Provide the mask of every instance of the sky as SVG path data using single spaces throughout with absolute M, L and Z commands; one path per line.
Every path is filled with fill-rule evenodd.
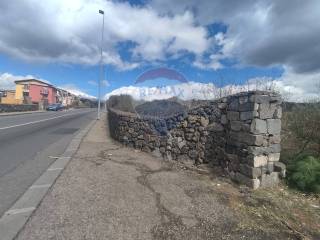
M 255 82 L 273 82 L 279 91 L 291 101 L 302 101 L 319 96 L 320 88 L 320 1 L 316 0 L 301 1 L 297 0 L 183 0 L 179 1 L 165 0 L 114 1 L 100 0 L 48 0 L 44 1 L 28 0 L 0 1 L 0 89 L 14 88 L 13 80 L 33 77 L 48 81 L 54 85 L 92 96 L 97 96 L 98 87 L 102 22 L 102 15 L 98 13 L 99 9 L 104 11 L 104 30 L 103 53 L 104 78 L 102 86 L 102 96 L 116 92 L 121 93 L 130 87 L 140 90 L 149 87 L 183 84 L 167 79 L 161 79 L 135 84 L 136 79 L 146 71 L 160 67 L 174 69 L 183 75 L 191 83 L 183 87 L 190 88 L 206 88 L 235 86 L 239 89 Z

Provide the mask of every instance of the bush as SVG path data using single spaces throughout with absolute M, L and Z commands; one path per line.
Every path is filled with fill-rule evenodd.
M 186 107 L 179 103 L 174 99 L 170 100 L 156 100 L 149 102 L 147 102 L 137 106 L 136 109 L 137 113 L 141 114 L 139 115 L 152 116 L 162 118 L 169 117 L 178 114 L 185 114 L 186 110 Z
M 307 149 L 308 150 L 313 152 L 313 154 L 320 156 L 320 103 L 307 103 L 303 104 L 296 104 L 296 106 L 291 108 L 293 109 L 288 116 L 288 119 L 286 119 L 288 129 L 290 130 L 301 144 L 301 145 L 297 154 L 305 153 Z
M 287 168 L 287 179 L 290 186 L 298 189 L 305 192 L 311 192 L 320 193 L 320 159 L 312 156 L 308 156 L 302 155 L 294 160 Z
M 135 111 L 133 98 L 129 95 L 112 95 L 107 102 L 107 106 L 112 108 L 126 112 L 130 112 L 134 113 Z

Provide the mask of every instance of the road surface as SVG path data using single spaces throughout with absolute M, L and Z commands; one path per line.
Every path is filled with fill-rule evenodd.
M 49 166 L 57 157 L 62 154 L 74 135 L 81 129 L 88 125 L 96 116 L 96 109 L 79 109 L 59 112 L 48 112 L 9 116 L 0 116 L 0 216 L 13 205 L 13 204 L 32 184 Z

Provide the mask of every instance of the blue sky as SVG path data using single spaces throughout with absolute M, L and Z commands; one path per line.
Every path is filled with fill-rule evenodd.
M 202 70 L 183 63 L 178 60 L 173 60 L 165 64 L 143 66 L 129 71 L 120 71 L 112 66 L 105 65 L 105 79 L 109 82 L 108 86 L 103 86 L 102 94 L 105 94 L 123 86 L 135 85 L 135 82 L 139 75 L 148 70 L 157 67 L 167 67 L 175 69 L 183 74 L 188 81 L 193 81 L 205 83 L 213 83 L 217 86 L 231 84 L 243 84 L 249 79 L 256 77 L 265 77 L 278 78 L 284 71 L 280 68 L 242 67 L 229 67 L 217 70 Z M 23 76 L 30 74 L 38 78 L 47 80 L 57 86 L 72 85 L 76 86 L 81 90 L 93 96 L 97 96 L 97 86 L 89 82 L 94 81 L 98 82 L 99 74 L 99 66 L 85 66 L 74 64 L 49 64 L 29 63 L 9 57 L 10 56 L 0 55 L 0 72 L 9 72 L 15 75 Z M 157 80 L 151 80 L 136 86 L 158 86 L 176 84 L 180 82 L 161 78 Z M 223 82 L 220 80 L 223 76 Z
M 319 42 L 320 28 L 313 24 L 319 19 L 318 11 L 320 7 L 319 1 L 309 1 L 303 5 L 295 1 L 257 1 L 247 0 L 239 2 L 234 0 L 225 1 L 219 0 L 190 0 L 180 1 L 158 0 L 122 1 L 88 0 L 49 0 L 34 7 L 34 2 L 30 0 L 14 0 L 0 3 L 0 21 L 2 28 L 0 32 L 0 88 L 12 87 L 12 81 L 22 77 L 31 76 L 49 81 L 55 85 L 79 90 L 90 95 L 97 96 L 97 83 L 99 76 L 99 57 L 101 22 L 102 18 L 98 13 L 99 8 L 105 10 L 105 34 L 103 59 L 105 70 L 105 79 L 108 83 L 103 85 L 102 95 L 125 86 L 134 85 L 136 78 L 145 71 L 158 67 L 165 67 L 176 69 L 192 82 L 211 83 L 219 87 L 232 84 L 241 86 L 251 79 L 274 80 L 283 93 L 299 94 L 300 97 L 317 95 L 316 86 L 320 80 Z M 160 79 L 140 84 L 136 87 L 180 84 L 171 80 Z M 23 16 L 19 12 L 30 12 L 27 16 L 16 19 L 16 16 Z M 308 12 L 308 16 L 299 13 Z

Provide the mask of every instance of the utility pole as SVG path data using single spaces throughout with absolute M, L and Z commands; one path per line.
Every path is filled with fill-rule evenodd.
M 100 113 L 101 97 L 100 98 L 101 92 L 101 81 L 102 83 L 104 73 L 103 72 L 103 46 L 104 28 L 104 12 L 103 10 L 99 10 L 99 14 L 102 14 L 103 16 L 102 24 L 101 41 L 100 58 L 100 77 L 98 83 L 98 114 L 97 118 L 99 121 L 100 117 Z

